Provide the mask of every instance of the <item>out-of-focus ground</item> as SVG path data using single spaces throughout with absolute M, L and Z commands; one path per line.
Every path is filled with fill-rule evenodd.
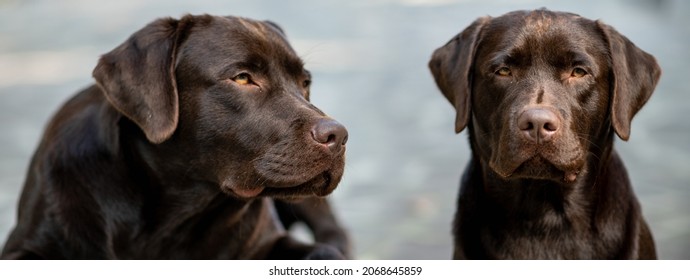
M 0 242 L 4 242 L 15 221 L 17 201 L 29 160 L 48 118 L 70 95 L 93 82 L 90 74 L 99 56 L 122 42 L 132 33 L 157 17 L 204 13 L 242 16 L 259 19 L 269 19 L 283 26 L 296 50 L 305 60 L 314 77 L 312 93 L 313 103 L 346 125 L 350 131 L 345 178 L 332 196 L 338 215 L 351 232 L 355 245 L 356 257 L 366 259 L 450 259 L 452 245 L 450 229 L 459 178 L 469 155 L 466 134 L 454 135 L 454 111 L 436 88 L 426 65 L 433 50 L 446 42 L 480 15 L 498 16 L 511 10 L 545 8 L 574 12 L 589 18 L 602 19 L 657 58 L 663 69 L 662 79 L 650 101 L 634 120 L 630 142 L 617 141 L 616 145 L 625 161 L 646 218 L 653 231 L 660 258 L 675 259 L 690 258 L 690 88 L 690 2 L 679 0 L 633 1 L 504 1 L 398 0 L 338 1 L 134 1 L 38 0 L 16 1 L 0 0 Z

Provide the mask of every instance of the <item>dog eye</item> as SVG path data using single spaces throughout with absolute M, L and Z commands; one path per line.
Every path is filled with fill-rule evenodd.
M 252 81 L 250 75 L 247 73 L 241 73 L 232 78 L 233 82 L 234 80 L 237 84 L 242 85 L 246 85 L 252 83 Z
M 311 80 L 307 79 L 308 80 L 304 80 L 302 84 L 304 88 L 306 88 L 310 86 L 311 84 Z
M 511 76 L 511 70 L 507 67 L 502 67 L 496 71 L 495 74 L 502 76 Z
M 588 74 L 585 70 L 579 67 L 575 67 L 577 68 L 574 68 L 571 74 L 571 77 L 574 77 L 579 78 L 584 76 Z

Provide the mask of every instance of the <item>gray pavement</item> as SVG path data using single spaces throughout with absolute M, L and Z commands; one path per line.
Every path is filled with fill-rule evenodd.
M 663 69 L 662 79 L 650 102 L 634 119 L 630 142 L 617 141 L 616 145 L 626 163 L 646 218 L 652 228 L 661 259 L 690 259 L 690 123 L 687 116 L 690 111 L 690 51 L 690 2 L 680 0 L 636 1 L 458 1 L 447 0 L 291 1 L 131 1 L 16 1 L 0 0 L 0 243 L 4 241 L 15 220 L 17 200 L 29 160 L 48 118 L 73 93 L 91 83 L 90 73 L 100 55 L 120 44 L 130 34 L 157 17 L 204 13 L 269 19 L 280 24 L 314 76 L 313 103 L 346 125 L 350 131 L 345 178 L 332 197 L 342 222 L 350 229 L 355 242 L 356 256 L 363 259 L 448 259 L 451 255 L 450 227 L 460 174 L 469 156 L 466 134 L 454 135 L 453 130 L 454 111 L 438 91 L 426 66 L 431 53 L 480 15 L 500 15 L 510 10 L 546 7 L 578 13 L 589 18 L 599 18 L 616 28 L 643 49 L 655 55 Z

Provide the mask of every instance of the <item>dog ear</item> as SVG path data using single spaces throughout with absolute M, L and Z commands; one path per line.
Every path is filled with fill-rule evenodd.
M 466 127 L 469 120 L 471 108 L 471 71 L 480 31 L 491 19 L 489 16 L 478 19 L 447 43 L 443 46 L 435 50 L 429 63 L 429 67 L 434 77 L 436 84 L 443 94 L 456 108 L 456 118 L 455 129 L 456 133 L 460 132 Z
M 100 58 L 99 62 L 93 72 L 94 77 L 110 103 L 120 112 L 139 126 L 150 142 L 157 144 L 167 140 L 177 128 L 179 107 L 178 95 L 174 70 L 175 63 L 179 21 L 169 18 L 154 21 L 135 33 L 125 42 Z
M 611 110 L 612 124 L 615 131 L 620 138 L 627 141 L 630 135 L 631 123 L 633 117 L 638 112 L 651 96 L 661 74 L 661 70 L 654 57 L 640 49 L 610 26 L 605 24 L 597 20 L 597 25 L 603 33 L 609 47 L 611 71 L 613 77 L 610 88 L 611 94 Z
M 273 28 L 277 31 L 284 36 L 286 36 L 286 34 L 282 28 L 276 23 L 272 21 L 266 20 L 265 19 L 264 23 Z

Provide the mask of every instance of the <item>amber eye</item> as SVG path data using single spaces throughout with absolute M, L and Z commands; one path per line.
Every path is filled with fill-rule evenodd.
M 575 67 L 577 68 L 574 68 L 571 74 L 571 77 L 579 78 L 584 76 L 587 75 L 587 72 L 583 69 L 579 67 Z
M 252 83 L 250 75 L 246 73 L 241 73 L 232 78 L 233 82 L 234 80 L 237 84 L 242 85 L 246 85 Z
M 308 80 L 304 80 L 303 83 L 303 87 L 306 88 L 310 86 L 311 84 L 311 80 L 307 79 Z
M 511 70 L 507 67 L 502 67 L 495 72 L 497 75 L 504 76 L 511 76 Z

